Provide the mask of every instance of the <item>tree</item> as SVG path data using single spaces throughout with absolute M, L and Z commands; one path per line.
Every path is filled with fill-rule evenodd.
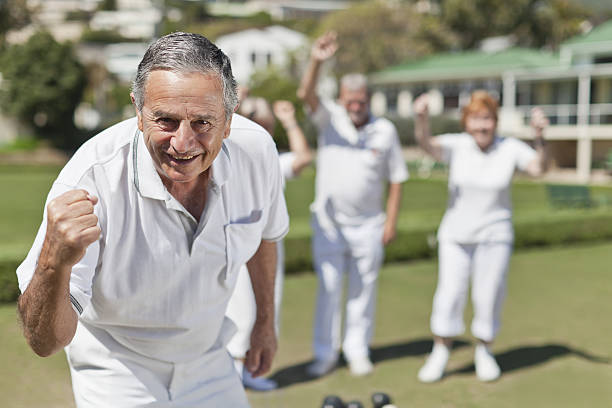
M 33 123 L 37 137 L 49 139 L 59 147 L 70 148 L 78 141 L 77 134 L 73 121 L 73 113 L 81 98 L 86 82 L 84 69 L 75 56 L 72 46 L 68 43 L 58 44 L 48 32 L 37 32 L 26 43 L 9 47 L 2 55 L 0 62 L 0 70 L 3 75 L 2 88 L 0 94 L 0 103 L 6 112 L 14 115 L 25 123 Z
M 435 17 L 418 13 L 410 2 L 395 3 L 379 1 L 369 1 L 328 15 L 322 20 L 318 34 L 332 30 L 338 33 L 339 48 L 336 57 L 335 71 L 339 75 L 349 72 L 370 73 L 398 63 L 410 58 L 416 58 L 443 49 L 450 48 L 454 42 L 453 34 L 440 24 Z
M 276 68 L 269 69 L 255 72 L 251 77 L 249 83 L 249 95 L 266 99 L 270 104 L 278 100 L 287 100 L 293 103 L 296 108 L 296 117 L 311 144 L 315 141 L 316 132 L 311 123 L 307 120 L 302 103 L 297 97 L 297 87 L 300 81 L 295 78 L 292 78 L 289 73 L 283 71 Z M 288 149 L 288 140 L 284 129 L 281 124 L 277 120 L 273 133 L 277 146 L 281 149 Z
M 27 0 L 0 0 L 0 48 L 3 46 L 6 33 L 12 29 L 17 29 L 27 25 L 30 21 L 30 14 L 27 5 Z
M 475 47 L 480 40 L 487 37 L 505 35 L 514 35 L 519 45 L 539 48 L 545 46 L 556 49 L 562 41 L 580 32 L 580 24 L 590 15 L 586 9 L 570 0 L 514 0 L 510 2 L 506 0 L 446 0 L 441 3 L 441 22 L 459 37 L 461 49 L 467 49 Z
M 112 11 L 117 10 L 117 4 L 116 0 L 103 0 L 99 3 L 98 8 L 98 10 L 105 11 Z
M 513 34 L 517 37 L 519 44 L 538 48 L 543 47 L 547 47 L 556 50 L 562 42 L 582 32 L 582 25 L 586 19 L 590 17 L 590 12 L 582 6 L 570 0 L 549 0 L 542 3 L 532 2 L 526 14 L 530 17 L 523 20 L 519 20 L 513 30 Z

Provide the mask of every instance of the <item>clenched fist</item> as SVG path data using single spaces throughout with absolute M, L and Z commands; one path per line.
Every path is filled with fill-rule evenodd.
M 87 247 L 99 238 L 101 231 L 98 225 L 98 219 L 94 212 L 94 205 L 98 202 L 98 198 L 91 195 L 85 190 L 71 190 L 50 201 L 47 207 L 47 219 L 46 246 L 48 261 L 58 266 L 73 267 L 85 254 Z

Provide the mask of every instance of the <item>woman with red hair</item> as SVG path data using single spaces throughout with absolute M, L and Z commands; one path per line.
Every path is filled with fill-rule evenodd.
M 497 135 L 498 102 L 485 91 L 475 91 L 464 108 L 461 122 L 465 131 L 459 134 L 447 134 L 430 138 L 427 95 L 423 95 L 414 101 L 415 123 L 415 136 L 421 148 L 436 160 L 449 164 L 449 196 L 447 208 L 438 230 L 439 273 L 430 324 L 434 339 L 434 346 L 425 364 L 417 374 L 421 382 L 435 382 L 442 378 L 450 353 L 453 338 L 464 332 L 463 312 L 471 279 L 474 315 L 470 331 L 478 341 L 475 352 L 475 366 L 477 377 L 483 381 L 491 381 L 500 377 L 501 371 L 489 348 L 500 328 L 500 316 L 506 288 L 506 277 L 514 239 L 510 193 L 512 176 L 517 169 L 535 177 L 544 173 L 546 158 L 543 131 L 549 122 L 541 110 L 536 108 L 532 112 L 531 125 L 535 131 L 534 148 L 515 138 L 504 138 Z

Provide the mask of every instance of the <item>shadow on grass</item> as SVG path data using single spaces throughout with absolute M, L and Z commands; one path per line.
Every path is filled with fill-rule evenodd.
M 524 346 L 512 349 L 494 355 L 503 373 L 507 373 L 518 370 L 541 364 L 557 358 L 569 356 L 576 356 L 593 363 L 606 364 L 611 364 L 610 358 L 596 356 L 586 352 L 563 345 L 557 344 L 548 344 L 537 346 Z M 446 372 L 445 377 L 453 375 L 474 373 L 475 369 L 474 364 L 468 364 L 457 369 Z
M 432 339 L 418 339 L 413 341 L 379 346 L 371 348 L 370 356 L 374 364 L 387 360 L 400 358 L 408 356 L 423 356 L 431 351 L 432 343 Z M 279 384 L 279 388 L 287 387 L 292 385 L 309 381 L 315 380 L 316 378 L 309 376 L 306 371 L 306 367 L 313 361 L 311 360 L 282 368 L 276 371 L 270 378 L 274 379 Z M 467 346 L 471 343 L 461 340 L 456 340 L 452 349 L 456 349 Z M 346 361 L 341 357 L 338 364 L 338 368 L 346 366 Z

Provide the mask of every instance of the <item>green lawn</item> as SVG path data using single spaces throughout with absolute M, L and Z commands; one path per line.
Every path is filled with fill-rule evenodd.
M 424 261 L 387 265 L 381 272 L 376 331 L 372 354 L 376 365 L 374 374 L 366 378 L 352 378 L 344 366 L 322 379 L 308 380 L 304 375 L 303 366 L 311 359 L 310 342 L 316 280 L 310 273 L 286 278 L 280 345 L 273 373 L 283 386 L 278 390 L 268 393 L 249 393 L 249 398 L 255 408 L 317 408 L 325 394 L 334 393 L 346 400 L 359 399 L 365 402 L 373 391 L 390 392 L 399 407 L 609 407 L 612 403 L 612 356 L 611 339 L 612 291 L 609 270 L 611 242 L 588 245 L 521 251 L 513 257 L 509 282 L 509 293 L 504 315 L 504 326 L 493 349 L 505 373 L 499 381 L 489 384 L 480 383 L 475 377 L 472 364 L 472 340 L 467 334 L 461 339 L 449 365 L 450 374 L 438 384 L 424 385 L 417 382 L 416 373 L 430 347 L 428 321 L 436 277 L 436 261 Z M 68 372 L 62 354 L 46 359 L 37 358 L 29 351 L 22 338 L 15 318 L 14 305 L 0 306 L 0 334 L 3 346 L 0 352 L 0 393 L 5 407 L 72 407 Z
M 60 169 L 59 167 L 41 166 L 15 166 L 1 165 L 0 170 L 0 185 L 4 195 L 0 201 L 0 255 L 0 259 L 15 258 L 16 255 L 25 255 L 29 249 L 42 219 L 43 207 L 49 190 Z

